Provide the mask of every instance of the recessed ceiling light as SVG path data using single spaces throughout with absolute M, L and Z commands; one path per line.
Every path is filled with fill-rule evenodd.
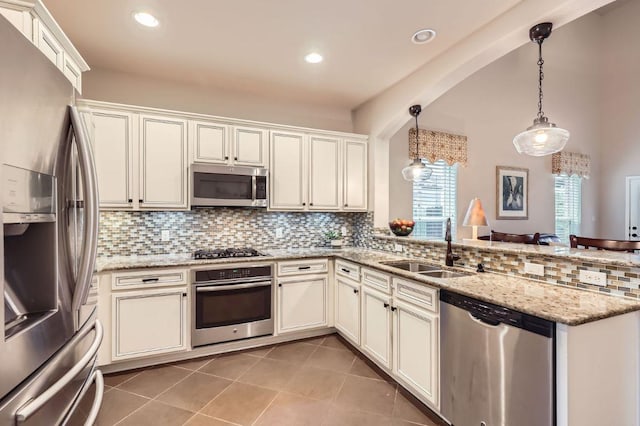
M 150 14 L 145 12 L 137 12 L 133 14 L 134 19 L 140 24 L 144 26 L 151 27 L 156 27 L 160 24 L 157 18 Z
M 423 29 L 416 31 L 413 35 L 411 39 L 413 43 L 418 44 L 422 44 L 427 43 L 433 40 L 436 36 L 436 31 L 432 29 Z
M 319 63 L 323 61 L 323 56 L 318 53 L 314 52 L 312 52 L 305 56 L 305 60 L 306 62 L 314 64 Z

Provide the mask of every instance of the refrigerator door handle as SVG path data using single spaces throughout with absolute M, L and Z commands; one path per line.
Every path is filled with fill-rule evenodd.
M 87 425 L 94 425 L 95 423 L 101 407 L 103 398 L 104 386 L 103 376 L 100 370 L 95 370 L 90 381 L 90 382 L 95 382 L 96 389 L 95 393 L 94 400 L 91 410 L 90 410 L 85 423 Z
M 62 349 L 56 356 L 56 358 L 63 358 L 71 351 L 75 349 L 75 344 L 85 336 L 92 330 L 95 329 L 95 337 L 91 345 L 88 350 L 76 364 L 70 369 L 56 382 L 44 392 L 37 397 L 31 400 L 17 410 L 15 417 L 17 425 L 25 422 L 74 379 L 92 360 L 95 356 L 102 341 L 103 335 L 103 327 L 97 319 L 94 324 L 86 326 L 77 333 L 69 344 Z
M 97 180 L 94 161 L 88 134 L 76 106 L 70 106 L 71 123 L 74 130 L 77 144 L 78 158 L 83 185 L 83 195 L 85 207 L 85 225 L 83 231 L 83 247 L 81 251 L 76 286 L 73 297 L 72 308 L 75 312 L 86 302 L 90 286 L 97 253 L 97 245 L 99 210 Z

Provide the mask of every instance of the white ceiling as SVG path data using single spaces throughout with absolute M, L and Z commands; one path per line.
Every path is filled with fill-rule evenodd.
M 188 0 L 44 0 L 46 6 L 91 67 L 108 69 L 206 86 L 223 87 L 230 90 L 295 101 L 352 109 L 391 86 L 521 1 L 517 0 L 264 0 Z M 130 17 L 133 11 L 146 11 L 155 15 L 162 23 L 155 29 L 141 27 Z M 412 44 L 409 39 L 415 31 L 426 27 L 434 28 L 439 34 L 433 42 L 423 45 Z M 325 62 L 314 65 L 307 64 L 302 57 L 313 50 L 323 53 Z

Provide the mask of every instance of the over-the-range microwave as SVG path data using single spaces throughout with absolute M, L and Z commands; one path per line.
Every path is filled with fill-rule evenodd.
M 192 163 L 191 168 L 191 207 L 207 206 L 250 207 L 268 207 L 268 170 L 260 167 L 234 166 L 227 166 L 197 163 Z

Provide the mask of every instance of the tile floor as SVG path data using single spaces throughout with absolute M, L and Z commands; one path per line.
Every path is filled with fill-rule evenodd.
M 231 354 L 215 356 L 159 366 L 138 371 L 112 374 L 105 377 L 105 392 L 102 407 L 97 424 L 101 426 L 185 425 L 189 426 L 262 425 L 294 426 L 330 425 L 395 426 L 436 425 L 407 399 L 399 393 L 395 384 L 387 382 L 358 357 L 334 335 Z

